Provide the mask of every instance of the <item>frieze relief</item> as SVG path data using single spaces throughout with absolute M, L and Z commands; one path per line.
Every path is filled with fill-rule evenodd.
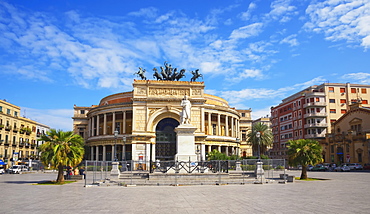
M 146 95 L 146 88 L 138 87 L 136 89 L 136 94 L 139 95 Z
M 197 95 L 201 95 L 201 89 L 192 89 L 192 95 L 195 95 L 193 96 Z
M 152 96 L 177 96 L 181 97 L 185 95 L 191 96 L 190 95 L 190 89 L 184 89 L 166 88 L 149 88 L 149 95 Z

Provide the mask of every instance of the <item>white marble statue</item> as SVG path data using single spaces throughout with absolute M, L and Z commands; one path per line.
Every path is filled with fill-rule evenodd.
M 180 117 L 181 123 L 182 124 L 190 124 L 191 114 L 191 103 L 188 99 L 188 97 L 186 94 L 182 100 L 181 104 L 182 108 L 181 119 Z

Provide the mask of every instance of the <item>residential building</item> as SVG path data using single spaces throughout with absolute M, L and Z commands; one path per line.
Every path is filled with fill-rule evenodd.
M 20 115 L 21 108 L 8 102 L 5 100 L 0 100 L 0 159 L 7 163 L 7 167 L 13 164 L 18 164 L 24 160 L 33 159 L 37 159 L 38 155 L 37 150 L 37 140 L 38 134 L 45 133 L 45 131 L 49 129 L 49 127 L 38 123 L 37 122 L 21 116 Z
M 270 158 L 287 158 L 287 143 L 290 140 L 305 139 L 314 139 L 324 143 L 326 135 L 330 133 L 332 124 L 339 118 L 348 111 L 351 104 L 361 100 L 362 105 L 368 105 L 370 98 L 370 86 L 366 85 L 345 83 L 323 83 L 325 84 L 311 86 L 286 98 L 277 106 L 271 108 L 272 129 L 274 137 L 274 142 L 273 147 L 269 152 Z
M 240 130 L 241 138 L 239 139 L 240 141 L 240 151 L 239 155 L 243 157 L 252 156 L 252 149 L 251 145 L 247 143 L 248 138 L 247 137 L 248 133 L 251 131 L 252 127 L 252 123 L 251 114 L 252 110 L 250 109 L 246 110 L 237 110 L 239 113 L 241 117 L 240 118 L 239 125 L 240 123 Z

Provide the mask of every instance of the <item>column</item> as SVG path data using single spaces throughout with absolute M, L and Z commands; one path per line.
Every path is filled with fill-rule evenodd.
M 123 111 L 123 115 L 122 130 L 123 130 L 122 133 L 126 133 L 126 111 Z
M 106 135 L 106 131 L 107 119 L 107 115 L 108 114 L 104 113 L 103 118 L 103 135 Z
M 225 153 L 228 157 L 229 153 L 229 146 L 226 146 L 225 149 Z
M 231 117 L 231 137 L 234 137 L 234 119 L 235 118 Z
M 90 146 L 91 153 L 90 156 L 90 160 L 94 160 L 94 147 L 92 146 Z
M 225 115 L 225 136 L 229 136 L 229 129 L 228 131 L 229 127 L 228 129 L 229 125 L 228 127 L 229 120 L 228 122 L 228 117 L 229 116 Z
M 220 153 L 221 153 L 221 146 L 218 145 L 217 148 Z
M 96 130 L 96 135 L 99 136 L 99 115 L 95 116 L 97 117 L 97 121 L 96 128 L 97 132 Z
M 208 152 L 209 154 L 212 150 L 212 145 L 209 145 L 208 148 Z
M 103 159 L 101 160 L 106 161 L 106 145 L 103 145 Z
M 201 144 L 201 160 L 204 161 L 205 159 L 205 155 L 206 153 L 205 148 L 205 144 Z
M 95 122 L 94 117 L 93 115 L 91 118 L 91 136 L 95 136 L 94 133 L 94 129 L 95 125 L 94 120 Z
M 91 116 L 88 120 L 87 133 L 87 137 L 91 137 Z
M 217 115 L 217 135 L 220 136 L 221 136 L 221 129 L 220 116 L 222 115 L 218 114 Z
M 125 142 L 123 142 L 122 149 L 122 158 L 123 160 L 127 160 L 126 153 L 126 147 Z
M 208 112 L 208 135 L 212 135 L 213 134 L 212 131 L 212 125 L 211 122 L 212 124 L 211 117 L 211 112 Z
M 203 132 L 205 131 L 205 117 L 204 108 L 201 108 L 201 127 L 200 125 L 201 129 L 200 131 Z
M 96 146 L 96 161 L 99 161 L 99 146 Z
M 113 114 L 112 117 L 112 132 L 113 134 L 116 129 L 116 113 L 115 115 L 116 112 L 111 113 Z
M 111 160 L 114 161 L 114 152 L 115 152 L 114 148 L 114 144 L 112 144 L 111 147 Z

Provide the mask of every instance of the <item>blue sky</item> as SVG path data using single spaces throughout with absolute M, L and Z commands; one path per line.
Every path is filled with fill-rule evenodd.
M 207 93 L 219 96 L 229 101 L 230 106 L 240 109 L 252 109 L 253 119 L 269 114 L 271 106 L 279 104 L 281 100 L 311 85 L 327 82 L 370 84 L 370 0 L 331 0 L 327 1 L 289 0 L 232 0 L 174 1 L 82 0 L 77 1 L 67 0 L 44 1 L 38 0 L 6 0 L 0 2 L 0 98 L 22 107 L 21 115 L 58 129 L 72 130 L 73 105 L 88 106 L 99 103 L 100 99 L 110 94 L 132 90 L 133 75 L 141 66 L 147 70 L 147 76 L 152 79 L 152 69 L 163 65 L 165 60 L 174 67 L 191 71 L 198 68 L 203 75 Z M 187 72 L 187 77 L 181 80 L 190 80 L 191 74 Z

